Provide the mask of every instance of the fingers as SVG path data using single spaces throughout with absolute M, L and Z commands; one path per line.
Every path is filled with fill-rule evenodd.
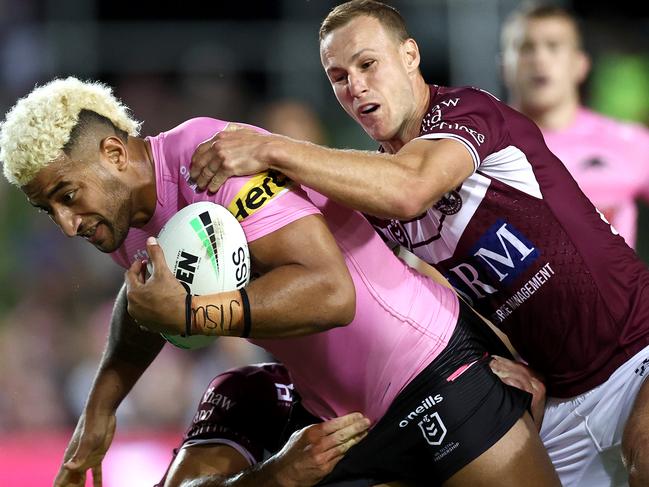
M 199 144 L 192 156 L 190 167 L 190 178 L 196 182 L 203 169 L 207 167 L 211 159 L 210 152 L 212 148 L 212 144 L 218 134 L 215 135 L 215 136 Z
M 101 487 L 102 485 L 102 467 L 101 463 L 96 466 L 92 468 L 93 486 L 94 487 Z
M 229 177 L 221 171 L 216 174 L 211 178 L 207 187 L 207 191 L 211 193 L 215 193 L 225 182 Z
M 86 477 L 85 470 L 81 472 L 76 471 L 72 471 L 63 466 L 60 471 L 52 487 L 84 487 L 85 485 Z
M 207 163 L 201 170 L 196 179 L 195 177 L 194 179 L 197 185 L 201 189 L 205 189 L 208 185 L 216 173 L 210 168 L 209 163 Z
M 133 289 L 134 289 L 143 283 L 142 276 L 142 270 L 143 265 L 141 261 L 136 260 L 129 268 L 125 273 L 125 281 L 127 289 L 127 293 Z
M 358 423 L 362 423 L 365 421 L 369 421 L 360 413 L 354 412 L 356 413 L 352 413 L 320 423 L 321 430 L 324 435 L 328 435 L 335 432 L 340 430 L 348 426 Z
M 337 457 L 343 455 L 353 446 L 358 443 L 367 435 L 367 431 L 370 425 L 370 420 L 357 413 L 353 413 L 348 415 L 333 419 L 317 425 L 313 425 L 312 430 L 308 432 L 307 439 L 313 446 L 316 451 L 323 456 L 323 461 L 328 462 Z
M 155 274 L 157 269 L 166 268 L 166 262 L 162 248 L 158 244 L 156 237 L 148 237 L 146 243 L 148 256 L 153 265 L 153 274 Z
M 225 131 L 233 131 L 245 129 L 246 127 L 242 125 L 235 123 L 230 122 L 226 127 L 224 130 Z

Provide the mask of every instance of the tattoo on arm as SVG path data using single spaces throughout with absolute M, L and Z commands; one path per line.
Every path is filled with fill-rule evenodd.
M 243 309 L 240 295 L 238 291 L 232 291 L 209 296 L 194 296 L 192 299 L 192 334 L 231 336 L 241 336 L 242 326 Z

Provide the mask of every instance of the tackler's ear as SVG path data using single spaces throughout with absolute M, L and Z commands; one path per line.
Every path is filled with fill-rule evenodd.
M 407 71 L 410 73 L 419 69 L 420 61 L 421 61 L 419 49 L 417 44 L 415 40 L 411 38 L 404 40 L 401 46 L 401 51 Z

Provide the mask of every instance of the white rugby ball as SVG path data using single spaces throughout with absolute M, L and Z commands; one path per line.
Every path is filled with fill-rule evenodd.
M 169 219 L 158 235 L 158 242 L 164 252 L 166 262 L 170 270 L 188 292 L 195 295 L 202 295 L 238 289 L 248 284 L 250 275 L 250 262 L 248 245 L 243 229 L 235 217 L 224 207 L 211 202 L 199 202 L 187 206 L 179 211 Z M 218 337 L 200 335 L 185 337 L 178 335 L 161 334 L 166 340 L 178 347 L 186 349 L 200 348 L 213 342 Z

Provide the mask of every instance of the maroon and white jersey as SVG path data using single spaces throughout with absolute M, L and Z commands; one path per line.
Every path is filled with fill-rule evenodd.
M 292 410 L 294 395 L 292 382 L 285 367 L 278 363 L 252 365 L 230 370 L 219 375 L 212 380 L 201 398 L 191 425 L 184 435 L 180 448 L 203 444 L 218 445 L 226 445 L 234 448 L 246 458 L 251 465 L 262 461 L 266 455 L 273 454 L 281 448 L 292 432 L 306 425 L 321 421 L 313 416 L 297 404 Z M 166 475 L 158 485 L 164 485 Z M 174 450 L 174 458 L 178 451 Z
M 463 144 L 472 156 L 476 170 L 460 187 L 448 193 L 424 214 L 410 221 L 371 221 L 386 239 L 405 247 L 427 262 L 435 264 L 461 294 L 505 332 L 526 361 L 546 376 L 549 394 L 565 398 L 580 394 L 605 381 L 617 367 L 649 343 L 649 271 L 581 191 L 562 163 L 548 149 L 536 124 L 488 93 L 474 88 L 451 88 L 431 86 L 431 101 L 421 126 L 420 139 L 453 139 Z

